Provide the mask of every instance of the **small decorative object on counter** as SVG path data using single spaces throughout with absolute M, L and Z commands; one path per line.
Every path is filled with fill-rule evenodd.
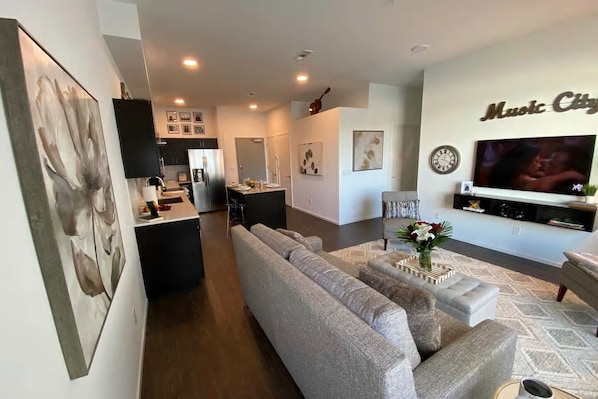
M 583 185 L 582 192 L 584 193 L 585 197 L 585 201 L 588 203 L 595 203 L 595 197 L 597 190 L 598 192 L 598 187 L 597 185 L 589 184 L 590 183 Z
M 245 179 L 244 183 L 251 188 L 255 188 L 256 186 L 256 181 L 252 179 L 248 178 L 246 179 Z
M 397 238 L 411 243 L 419 254 L 419 267 L 425 270 L 431 270 L 432 266 L 431 255 L 431 250 L 436 246 L 438 246 L 449 239 L 452 233 L 452 227 L 450 223 L 446 221 L 439 223 L 430 223 L 423 221 L 418 221 L 412 220 L 410 224 L 397 230 Z

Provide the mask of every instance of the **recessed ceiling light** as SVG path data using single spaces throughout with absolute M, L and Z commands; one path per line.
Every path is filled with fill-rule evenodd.
M 303 82 L 308 80 L 308 76 L 303 74 L 296 76 L 297 81 Z
M 417 45 L 412 48 L 411 47 L 411 52 L 416 53 L 420 53 L 425 51 L 428 50 L 429 46 L 430 45 L 424 44 L 419 44 L 421 45 Z
M 183 105 L 185 104 L 185 100 L 181 98 L 176 98 L 174 102 L 179 105 Z
M 250 104 L 249 107 L 251 109 L 256 109 L 258 108 L 257 104 Z
M 194 59 L 188 58 L 183 60 L 183 65 L 190 68 L 194 68 L 198 66 L 198 61 Z

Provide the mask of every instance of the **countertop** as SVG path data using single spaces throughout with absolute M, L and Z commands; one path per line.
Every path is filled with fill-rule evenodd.
M 199 214 L 194 206 L 186 195 L 182 194 L 183 195 L 164 195 L 159 198 L 171 198 L 178 197 L 182 198 L 183 202 L 170 204 L 171 208 L 170 210 L 158 212 L 162 219 L 150 222 L 136 219 L 135 223 L 135 227 L 142 227 L 155 225 L 165 223 L 175 222 L 199 218 Z
M 263 189 L 255 188 L 254 188 L 247 190 L 239 190 L 239 187 L 235 185 L 236 186 L 227 186 L 227 187 L 236 192 L 246 195 L 251 194 L 255 194 L 271 192 L 278 191 L 283 191 L 286 189 L 283 187 L 279 187 L 271 188 L 264 186 Z

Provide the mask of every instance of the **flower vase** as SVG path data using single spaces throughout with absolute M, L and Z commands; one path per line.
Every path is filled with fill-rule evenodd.
M 585 197 L 585 201 L 586 203 L 590 203 L 591 204 L 596 203 L 595 198 L 595 196 L 591 196 L 587 195 Z
M 419 266 L 421 269 L 428 270 L 432 270 L 431 250 L 429 249 L 422 249 L 419 253 Z

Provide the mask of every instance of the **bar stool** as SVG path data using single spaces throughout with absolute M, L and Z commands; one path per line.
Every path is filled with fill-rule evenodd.
M 228 187 L 226 190 L 227 220 L 227 237 L 230 233 L 230 226 L 238 224 L 244 224 L 245 222 L 244 208 L 245 204 L 241 203 L 235 198 L 229 198 Z

